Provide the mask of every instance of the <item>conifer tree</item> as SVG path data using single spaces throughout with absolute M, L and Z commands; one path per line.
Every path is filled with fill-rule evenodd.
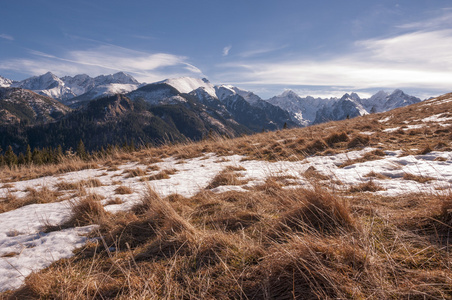
M 37 148 L 34 148 L 33 152 L 32 153 L 32 162 L 37 165 L 41 165 L 43 162 L 42 155 L 41 151 Z
M 58 145 L 57 150 L 56 148 L 56 153 L 55 158 L 56 162 L 58 162 L 62 160 L 64 156 L 63 150 L 61 145 Z
M 5 162 L 9 167 L 13 167 L 12 166 L 17 164 L 18 160 L 17 156 L 16 155 L 13 151 L 11 146 L 9 144 L 7 151 L 6 151 L 4 156 Z
M 28 144 L 26 149 L 25 158 L 25 163 L 27 164 L 31 164 L 32 162 L 32 154 L 30 145 Z
M 23 165 L 27 163 L 26 162 L 25 155 L 21 152 L 20 154 L 19 152 L 17 164 L 19 165 Z
M 76 150 L 77 156 L 79 156 L 81 159 L 86 160 L 88 157 L 85 147 L 85 146 L 82 140 L 80 139 Z

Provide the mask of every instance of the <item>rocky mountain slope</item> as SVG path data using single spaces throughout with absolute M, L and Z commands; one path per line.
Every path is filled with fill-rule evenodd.
M 50 97 L 39 95 L 29 90 L 18 88 L 4 88 L 0 87 L 0 124 L 5 126 L 14 124 L 33 125 L 51 122 L 60 119 L 65 115 L 71 111 L 71 109 Z

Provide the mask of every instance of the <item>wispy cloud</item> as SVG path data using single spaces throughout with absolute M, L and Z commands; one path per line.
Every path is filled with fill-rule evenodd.
M 219 65 L 224 70 L 219 79 L 227 83 L 295 85 L 306 85 L 347 86 L 355 89 L 385 87 L 391 88 L 402 87 L 422 87 L 436 89 L 450 90 L 452 79 L 452 53 L 449 48 L 452 43 L 452 30 L 448 25 L 449 19 L 443 18 L 443 22 L 436 23 L 429 20 L 415 24 L 407 24 L 408 31 L 391 37 L 370 39 L 357 41 L 350 52 L 323 59 L 315 57 L 284 60 L 259 60 L 243 59 Z
M 223 56 L 227 56 L 229 55 L 229 51 L 230 51 L 232 47 L 233 46 L 229 45 L 223 48 Z
M 245 51 L 238 54 L 238 56 L 245 58 L 248 58 L 263 54 L 274 52 L 288 47 L 288 45 L 282 45 L 284 46 L 272 47 L 260 47 L 256 49 Z
M 102 45 L 91 49 L 83 50 L 71 51 L 61 56 L 57 56 L 50 54 L 31 50 L 32 58 L 26 59 L 16 59 L 5 61 L 0 61 L 0 69 L 5 69 L 18 71 L 35 75 L 41 74 L 48 71 L 52 71 L 58 75 L 73 75 L 81 73 L 87 73 L 91 75 L 96 75 L 120 71 L 124 71 L 133 75 L 139 80 L 149 82 L 160 80 L 168 77 L 189 76 L 198 76 L 202 75 L 201 70 L 189 63 L 187 57 L 164 53 L 147 53 L 128 49 L 111 45 Z
M 6 34 L 0 34 L 0 38 L 7 39 L 7 40 L 11 40 L 11 41 L 15 39 L 10 35 Z
M 452 7 L 450 8 L 444 8 L 440 14 L 428 19 L 422 20 L 415 22 L 399 25 L 398 27 L 403 29 L 420 30 L 435 30 L 443 28 L 448 28 L 452 27 Z

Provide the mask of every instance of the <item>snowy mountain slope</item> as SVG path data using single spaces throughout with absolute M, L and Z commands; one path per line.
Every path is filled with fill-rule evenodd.
M 67 76 L 60 78 L 48 71 L 47 73 L 39 76 L 34 76 L 19 82 L 11 82 L 5 81 L 4 85 L 10 84 L 11 86 L 31 90 L 39 94 L 51 97 L 65 104 L 73 104 L 78 102 L 70 99 L 89 93 L 80 98 L 82 101 L 90 100 L 104 96 L 108 96 L 117 93 L 125 93 L 138 88 L 140 83 L 130 75 L 120 72 L 110 75 L 101 75 L 93 78 L 88 75 L 84 74 L 77 75 L 73 77 Z M 0 85 L 3 80 L 0 79 Z
M 275 96 L 267 100 L 270 104 L 276 105 L 289 112 L 292 118 L 292 120 L 302 126 L 306 126 L 312 124 L 316 118 L 316 114 L 318 110 L 325 106 L 330 106 L 338 99 L 334 98 L 326 99 L 318 98 L 314 98 L 310 96 L 303 98 L 298 95 L 292 90 L 287 90 L 278 96 Z
M 65 86 L 64 82 L 59 78 L 51 72 L 47 72 L 47 73 L 39 76 L 35 76 L 12 84 L 12 87 L 17 87 L 30 90 L 42 95 L 54 98 L 55 99 L 64 101 L 64 100 L 72 98 L 76 96 L 76 95 L 69 87 Z
M 71 107 L 77 107 L 92 100 L 98 99 L 104 97 L 111 96 L 117 94 L 125 94 L 132 91 L 136 90 L 138 86 L 137 84 L 129 84 L 113 83 L 108 84 L 100 85 L 95 86 L 88 91 L 76 97 L 64 101 L 65 104 Z
M 252 104 L 239 94 L 236 92 L 236 88 L 222 85 L 223 86 L 216 86 L 215 89 L 219 99 L 236 121 L 257 132 L 264 130 L 274 130 L 283 128 L 285 125 L 291 127 L 297 126 L 291 120 L 289 114 L 285 111 L 259 98 Z M 245 96 L 250 95 L 248 92 Z
M 138 86 L 140 83 L 131 76 L 123 72 L 119 72 L 112 75 L 101 75 L 94 78 L 84 74 L 77 75 L 73 77 L 67 76 L 60 78 L 65 84 L 68 87 L 77 95 L 81 95 L 92 90 L 100 86 L 107 86 L 110 84 L 123 84 L 133 86 Z M 115 88 L 112 88 L 112 92 L 114 92 Z
M 201 87 L 205 89 L 208 94 L 214 97 L 216 97 L 215 89 L 213 85 L 205 78 L 201 79 L 199 78 L 185 77 L 178 78 L 174 78 L 168 79 L 156 83 L 162 83 L 167 84 L 173 87 L 181 93 L 189 93 Z
M 10 87 L 13 82 L 12 80 L 5 78 L 1 76 L 0 77 L 0 87 Z
M 249 103 L 254 110 L 262 110 L 268 119 L 271 120 L 280 126 L 284 126 L 284 123 L 291 128 L 298 125 L 292 121 L 289 113 L 283 109 L 264 100 L 257 95 L 250 91 L 247 91 L 233 86 L 227 85 L 215 86 L 218 99 L 219 98 L 223 103 L 227 98 L 229 102 L 234 99 L 242 99 Z
M 135 101 L 138 100 L 143 100 L 151 105 L 157 105 L 167 103 L 174 103 L 178 100 L 181 102 L 185 102 L 186 100 L 179 96 L 180 92 L 177 89 L 170 85 L 165 83 L 155 83 L 151 84 L 148 84 L 126 94 L 126 96 Z
M 221 85 L 215 87 L 217 97 L 221 100 L 231 95 L 236 94 L 240 96 L 245 100 L 251 104 L 251 105 L 256 106 L 257 103 L 262 100 L 261 98 L 252 92 L 241 89 L 240 88 L 229 85 Z
M 342 120 L 347 118 L 351 118 L 368 114 L 368 113 L 361 104 L 361 100 L 357 94 L 353 93 L 351 94 L 346 94 L 340 99 L 331 106 L 324 106 L 316 113 L 316 117 L 313 123 L 315 124 L 320 123 L 336 120 Z
M 379 112 L 383 112 L 391 110 L 396 108 L 401 107 L 420 102 L 421 100 L 419 98 L 405 94 L 404 92 L 399 89 L 396 89 L 390 94 L 384 91 L 380 91 L 371 97 L 367 99 L 362 99 L 362 103 L 365 109 L 370 113 Z

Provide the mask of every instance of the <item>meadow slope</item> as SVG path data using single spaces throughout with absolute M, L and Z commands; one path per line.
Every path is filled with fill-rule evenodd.
M 196 143 L 168 145 L 131 152 L 119 151 L 91 161 L 67 158 L 60 165 L 30 166 L 0 170 L 0 297 L 14 299 L 37 298 L 86 299 L 100 298 L 139 299 L 288 299 L 347 298 L 354 299 L 419 298 L 452 299 L 452 276 L 449 241 L 452 218 L 452 93 L 437 98 L 387 112 L 297 129 L 289 129 L 230 139 L 215 137 Z

